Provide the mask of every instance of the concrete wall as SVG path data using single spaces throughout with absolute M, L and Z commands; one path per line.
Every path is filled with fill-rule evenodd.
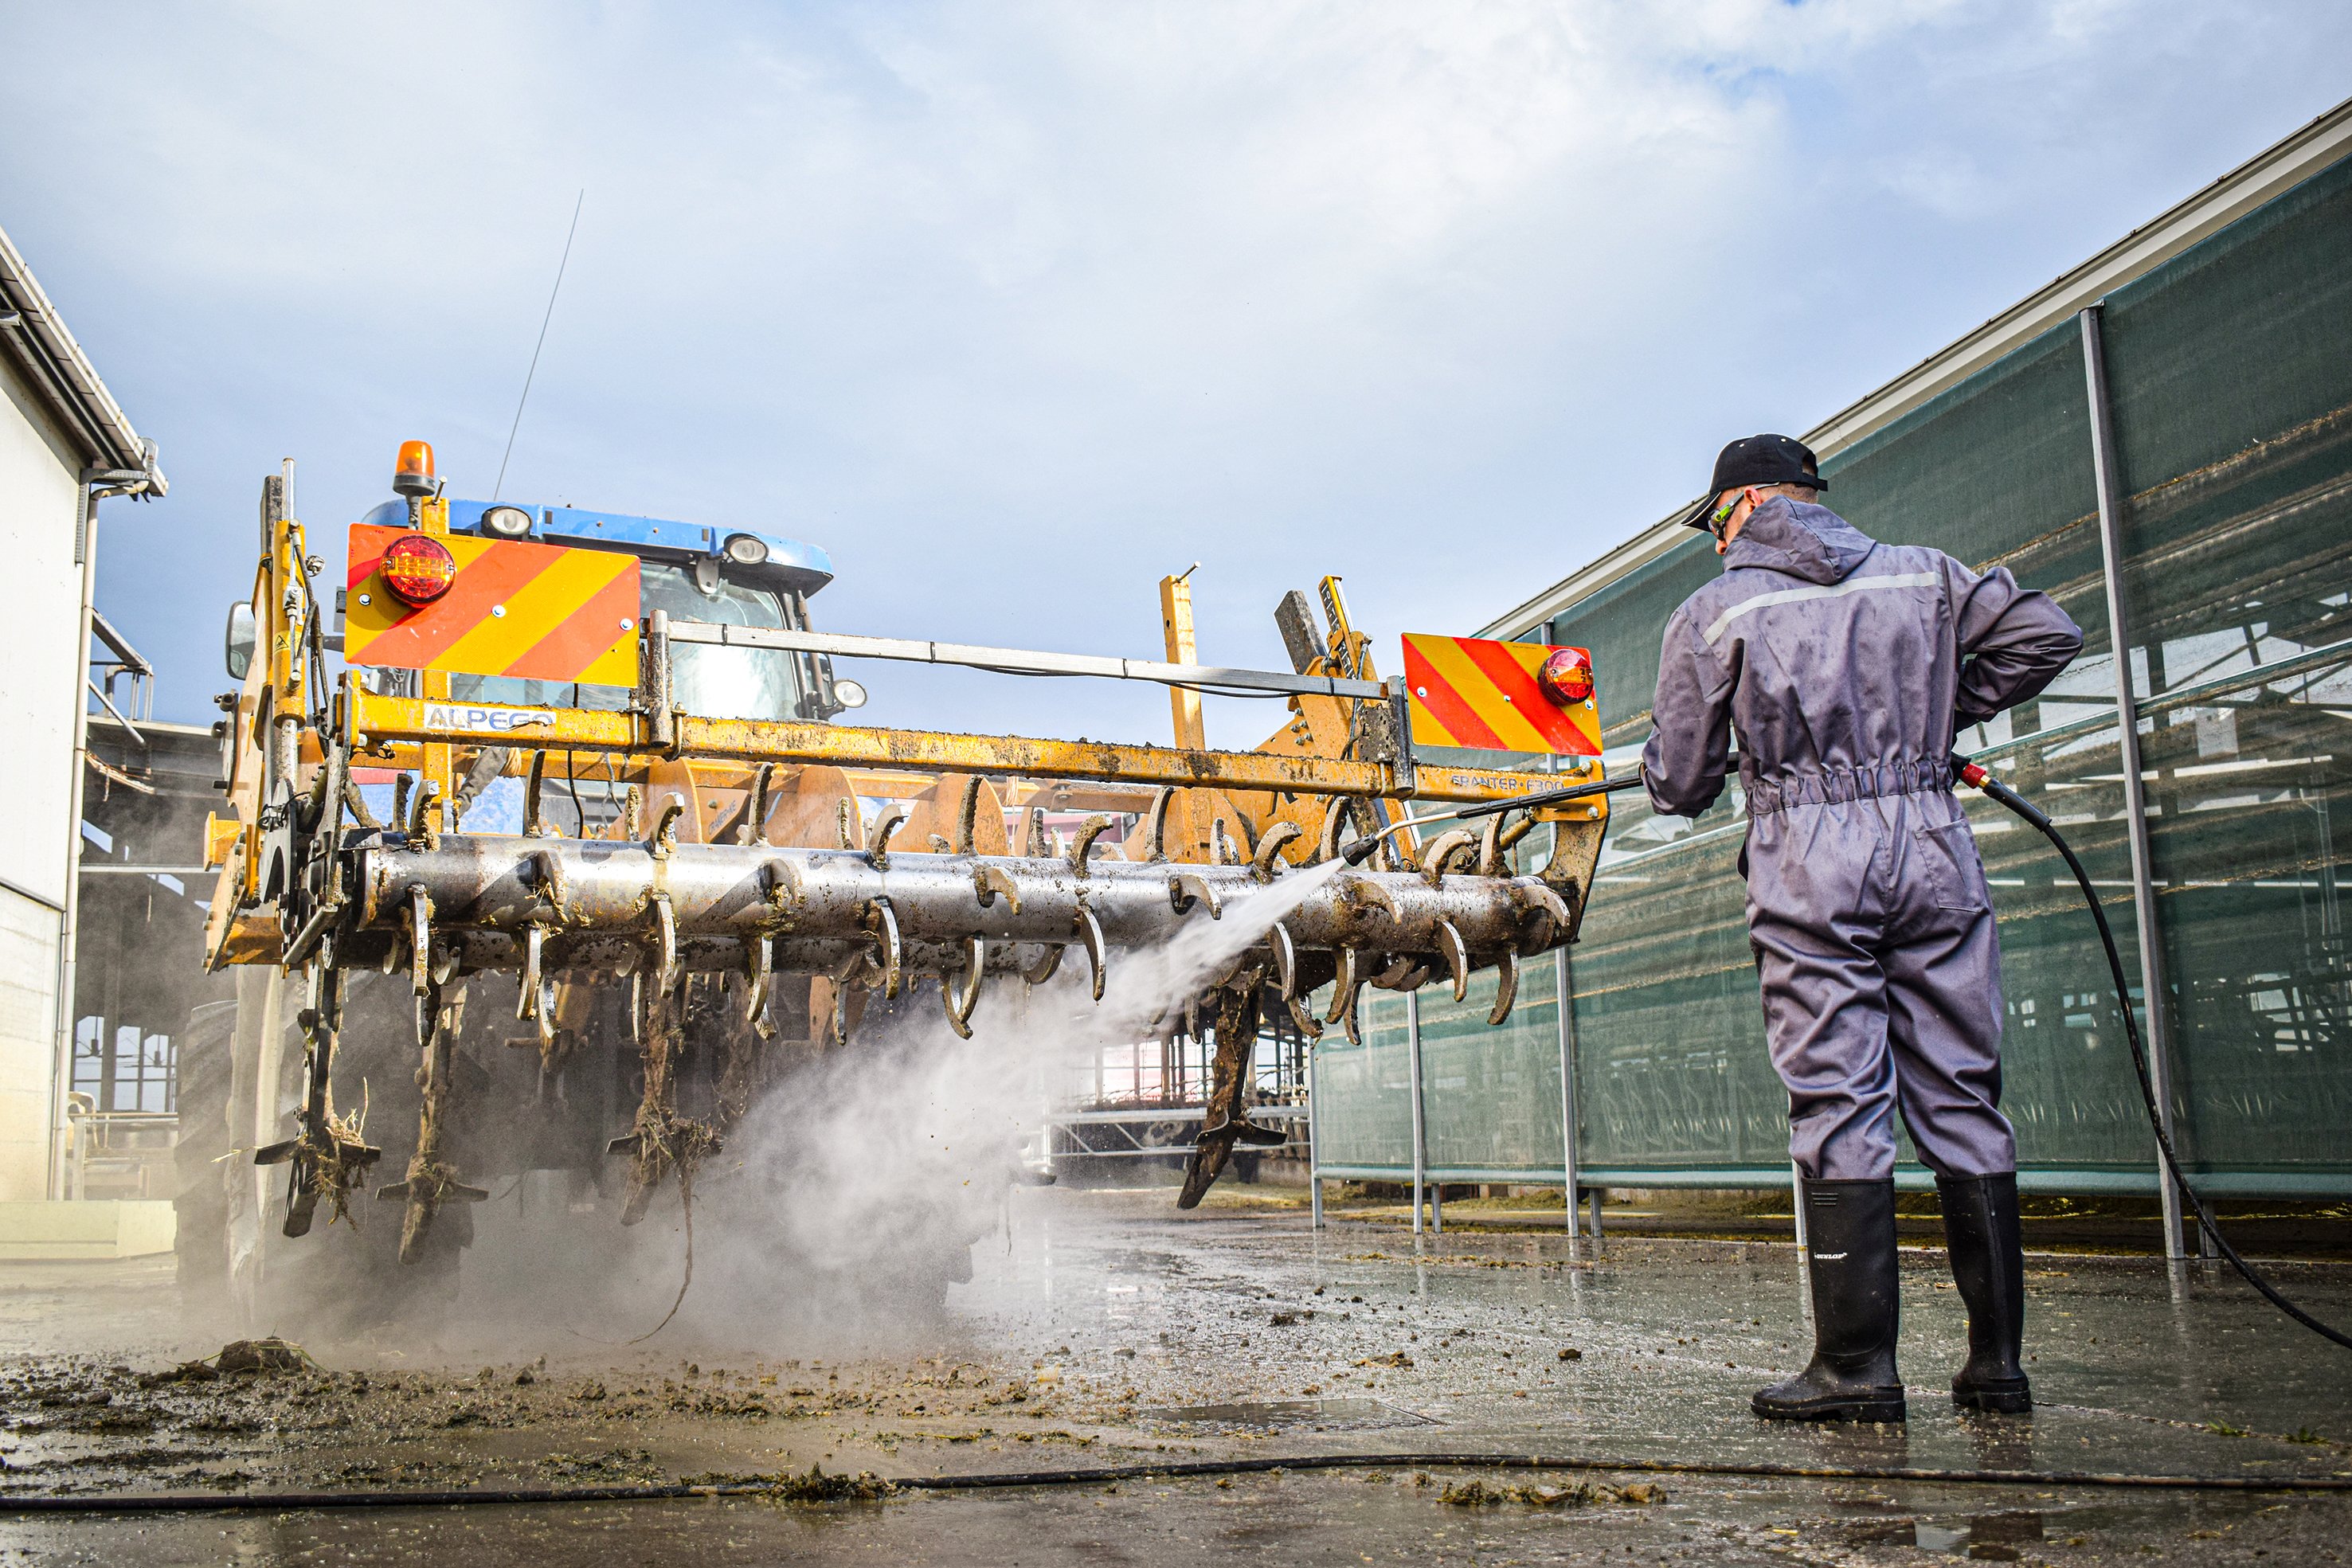
M 0 361 L 0 559 L 7 563 L 6 651 L 0 657 L 0 1201 L 42 1198 L 47 1189 L 60 928 L 70 836 L 78 831 L 79 788 L 73 763 L 81 573 L 73 558 L 78 460 L 59 436 L 37 392 L 19 381 L 13 363 Z

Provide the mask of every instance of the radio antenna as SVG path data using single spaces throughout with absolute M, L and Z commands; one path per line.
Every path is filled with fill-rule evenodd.
M 584 186 L 575 202 L 575 208 L 550 299 L 513 421 L 493 494 L 493 501 L 497 501 L 502 492 L 503 481 L 541 353 L 566 267 L 584 196 Z

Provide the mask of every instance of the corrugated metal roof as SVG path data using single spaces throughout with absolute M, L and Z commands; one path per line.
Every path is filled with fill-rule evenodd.
M 2347 99 L 1958 340 L 1817 425 L 1801 438 L 1823 459 L 1863 439 L 2272 199 L 2352 153 L 2352 99 Z M 1567 608 L 1693 538 L 1675 520 L 1699 498 L 1696 496 L 1662 520 L 1485 625 L 1480 636 L 1520 637 Z

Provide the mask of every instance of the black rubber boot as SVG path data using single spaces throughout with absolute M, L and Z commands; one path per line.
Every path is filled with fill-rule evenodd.
M 1802 1186 L 1816 1348 L 1809 1366 L 1795 1377 L 1756 1393 L 1750 1404 L 1759 1417 L 1792 1420 L 1904 1422 L 1907 1411 L 1895 1358 L 1899 1308 L 1893 1180 L 1806 1180 Z
M 2004 1414 L 2029 1413 L 2032 1399 L 2021 1360 L 2024 1303 L 2021 1239 L 2016 1177 L 2013 1172 L 1989 1176 L 1962 1178 L 1937 1177 L 1952 1272 L 1969 1314 L 1969 1355 L 1952 1385 L 1955 1406 Z

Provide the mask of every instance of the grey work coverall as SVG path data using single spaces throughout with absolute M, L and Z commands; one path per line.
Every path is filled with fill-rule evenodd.
M 1896 1103 L 1923 1160 L 1937 1173 L 1963 1178 L 2014 1169 L 2013 1130 L 1999 1110 L 2003 1009 L 1995 928 L 1980 857 L 1951 786 L 1947 758 L 1956 729 L 2037 695 L 2081 649 L 2081 631 L 2045 594 L 2021 590 L 2005 569 L 1977 575 L 1940 550 L 1875 543 L 1827 508 L 1775 496 L 1755 510 L 1725 554 L 1723 575 L 1693 595 L 1668 622 L 1644 766 L 1649 799 L 1661 814 L 1696 816 L 1719 795 L 1735 731 L 1750 821 L 1741 862 L 1771 1057 L 1791 1097 L 1791 1156 L 1809 1179 L 1882 1179 L 1893 1174 Z

